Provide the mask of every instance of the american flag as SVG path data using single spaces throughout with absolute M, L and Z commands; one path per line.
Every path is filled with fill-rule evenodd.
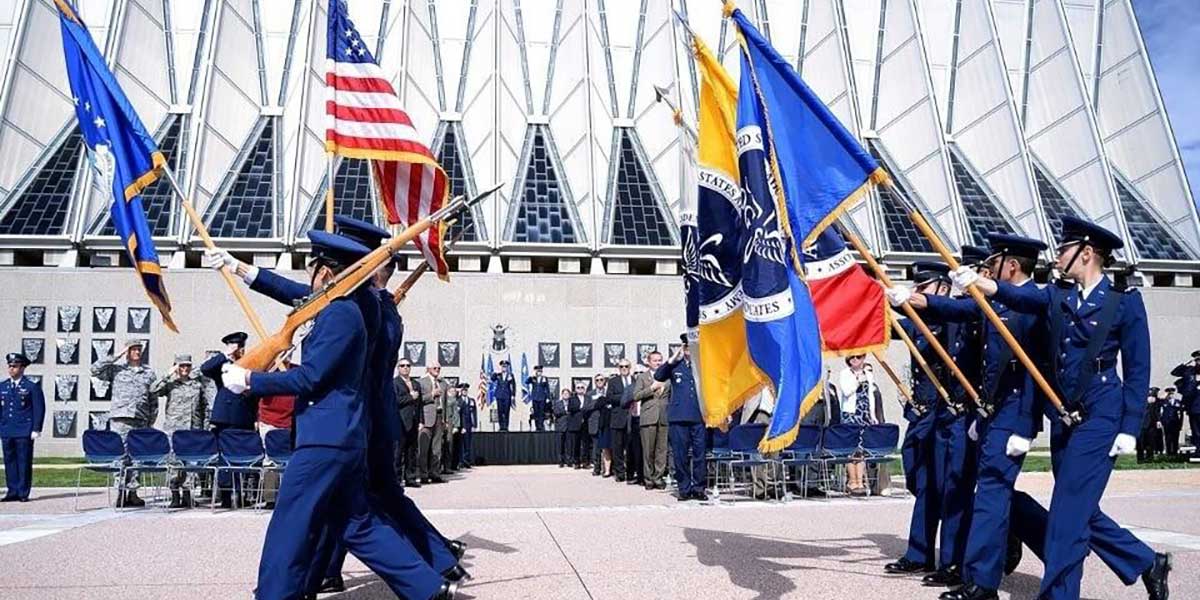
M 438 210 L 446 203 L 449 189 L 446 174 L 418 134 L 394 90 L 349 17 L 345 0 L 331 0 L 328 15 L 326 80 L 329 96 L 326 104 L 327 124 L 325 150 L 346 157 L 370 159 L 383 206 L 389 223 L 410 225 Z M 414 242 L 439 277 L 445 279 L 448 271 L 443 254 L 443 227 L 431 227 Z

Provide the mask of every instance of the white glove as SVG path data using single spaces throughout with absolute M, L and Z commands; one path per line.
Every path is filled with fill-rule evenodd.
M 980 277 L 974 270 L 967 266 L 961 266 L 950 272 L 950 277 L 953 283 L 953 287 L 958 291 L 964 291 L 979 280 Z
M 32 431 L 30 434 L 30 439 L 34 440 L 38 439 L 40 436 L 40 432 L 36 431 Z
M 1024 455 L 1030 450 L 1031 444 L 1031 440 L 1014 434 L 1007 439 L 1006 452 L 1007 456 L 1012 457 L 1016 457 Z
M 978 435 L 976 427 L 977 422 L 972 421 L 967 431 L 968 438 L 972 441 L 978 441 Z
M 1118 455 L 1126 455 L 1135 453 L 1137 441 L 1135 437 L 1129 434 L 1122 433 L 1117 435 L 1109 454 L 1110 457 L 1115 457 Z
M 911 289 L 907 287 L 894 285 L 884 291 L 891 306 L 898 307 L 906 303 L 912 295 Z
M 239 266 L 243 266 L 243 264 L 226 251 L 218 249 L 206 249 L 202 261 L 202 266 L 215 270 L 219 270 L 222 268 L 228 268 L 230 273 L 237 274 Z M 249 285 L 256 279 L 258 272 L 258 268 L 250 265 L 244 265 L 244 272 L 241 276 L 242 280 Z
M 249 386 L 249 379 L 250 371 L 231 362 L 222 365 L 222 380 L 224 387 L 236 394 L 241 394 L 247 390 Z

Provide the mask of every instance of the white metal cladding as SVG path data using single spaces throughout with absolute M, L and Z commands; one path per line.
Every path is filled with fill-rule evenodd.
M 1121 179 L 1143 205 L 1142 213 L 1200 257 L 1200 225 L 1129 0 L 744 0 L 739 5 L 850 130 L 885 154 L 910 194 L 955 247 L 970 236 L 970 228 L 950 164 L 950 153 L 961 156 L 1014 228 L 1038 236 L 1048 232 L 1032 168 L 1047 176 L 1075 210 L 1131 239 L 1112 181 Z M 433 143 L 449 122 L 457 122 L 459 160 L 468 165 L 477 187 L 498 180 L 507 184 L 479 210 L 487 245 L 497 249 L 532 250 L 508 240 L 517 206 L 512 203 L 534 131 L 543 133 L 577 233 L 573 244 L 548 246 L 544 252 L 626 252 L 629 248 L 609 248 L 616 140 L 634 140 L 638 162 L 673 220 L 680 189 L 678 134 L 666 109 L 655 104 L 653 86 L 674 84 L 686 118 L 694 124 L 697 82 L 684 29 L 671 13 L 677 10 L 720 57 L 735 80 L 739 76 L 737 39 L 715 0 L 351 0 L 349 12 L 423 134 Z M 198 209 L 209 215 L 219 207 L 219 194 L 265 119 L 276 119 L 275 238 L 245 242 L 248 247 L 284 249 L 303 237 L 325 181 L 324 127 L 325 0 L 83 0 L 76 3 L 150 131 L 158 132 L 170 113 L 182 117 L 180 174 Z M 0 204 L 0 220 L 49 159 L 73 123 L 55 8 L 50 0 L 0 0 Z M 105 209 L 81 168 L 63 236 L 18 236 L 4 243 L 36 247 L 50 240 L 103 244 L 88 228 Z M 880 253 L 889 251 L 877 197 L 850 213 L 855 226 Z M 174 219 L 181 241 L 192 238 L 188 222 Z M 637 249 L 647 255 L 672 256 L 670 247 Z

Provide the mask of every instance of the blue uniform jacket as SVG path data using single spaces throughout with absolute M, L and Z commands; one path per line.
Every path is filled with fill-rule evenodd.
M 515 380 L 512 373 L 493 373 L 492 378 L 496 384 L 494 387 L 494 399 L 503 411 L 511 406 L 515 395 Z
M 529 399 L 531 403 L 536 404 L 543 405 L 551 400 L 551 395 L 549 381 L 547 378 L 543 377 L 541 382 L 538 382 L 536 377 L 531 376 L 524 381 L 530 388 Z
M 471 398 L 460 399 L 459 413 L 461 426 L 464 431 L 469 432 L 473 431 L 478 425 L 478 409 L 475 403 Z
M 377 363 L 371 369 L 378 380 L 377 387 L 379 401 L 370 403 L 371 411 L 371 420 L 384 440 L 396 441 L 400 439 L 401 433 L 400 413 L 392 377 L 398 360 L 403 337 L 404 326 L 395 304 L 394 298 L 390 292 L 384 289 L 375 291 L 379 301 L 381 326 L 379 330 L 378 351 L 371 355 L 372 363 Z
M 1183 400 L 1183 405 L 1189 414 L 1195 414 L 1200 413 L 1200 386 L 1195 379 L 1196 373 L 1196 367 L 1189 367 L 1183 370 L 1183 375 L 1177 382 L 1177 388 Z
M 1135 436 L 1139 433 L 1149 388 L 1151 353 L 1147 315 L 1140 293 L 1135 288 L 1124 292 L 1112 326 L 1096 358 L 1107 368 L 1098 371 L 1087 381 L 1080 381 L 1082 364 L 1092 332 L 1098 327 L 1099 314 L 1107 296 L 1115 292 L 1106 275 L 1080 307 L 1076 307 L 1080 294 L 1079 288 L 1063 289 L 1054 285 L 1039 288 L 1028 285 L 1019 287 L 1000 282 L 994 298 L 1016 310 L 1049 319 L 1062 319 L 1062 339 L 1047 341 L 1047 347 L 1057 354 L 1056 386 L 1066 401 L 1075 386 L 1083 385 L 1080 402 L 1088 418 L 1096 417 L 1112 419 L 1117 423 L 1119 432 Z M 1119 352 L 1123 376 L 1118 376 L 1114 366 Z
M 213 402 L 211 413 L 210 423 L 227 425 L 239 428 L 252 428 L 257 419 L 257 400 L 247 395 L 235 394 L 223 386 L 222 366 L 230 360 L 225 354 L 216 354 L 204 362 L 200 368 L 201 373 L 214 381 L 217 387 L 217 392 Z
M 1035 395 L 1034 385 L 1028 372 L 1013 356 L 1007 344 L 990 321 L 984 320 L 982 324 L 982 372 L 980 394 L 982 403 L 992 403 L 994 412 L 988 420 L 990 426 L 1008 431 L 1031 440 L 1037 433 L 1041 420 L 1041 411 Z M 927 296 L 928 306 L 924 312 L 937 320 L 962 323 L 977 322 L 984 317 L 978 305 L 971 297 L 955 298 Z M 1037 317 L 1017 312 L 992 299 L 991 306 L 1022 347 L 1031 352 L 1035 351 Z M 995 396 L 990 399 L 986 397 L 990 390 L 995 390 Z M 1033 287 L 1032 281 L 1025 286 Z
M 27 377 L 22 377 L 18 383 L 8 379 L 0 383 L 0 438 L 29 438 L 32 432 L 42 432 L 45 414 L 45 401 L 41 386 L 33 382 Z
M 657 368 L 653 375 L 654 379 L 658 381 L 670 381 L 671 389 L 667 410 L 668 422 L 684 424 L 700 423 L 704 422 L 691 368 L 690 360 L 685 359 L 674 363 L 665 362 Z
M 297 448 L 316 446 L 355 449 L 366 448 L 365 410 L 361 390 L 365 368 L 366 329 L 361 314 L 354 301 L 343 297 L 334 301 L 315 318 L 313 327 L 304 341 L 304 361 L 285 371 L 269 373 L 254 372 L 250 378 L 250 391 L 256 395 L 295 395 L 295 444 Z

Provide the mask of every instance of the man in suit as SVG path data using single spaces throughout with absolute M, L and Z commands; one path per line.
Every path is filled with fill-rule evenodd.
M 631 407 L 626 403 L 631 403 L 634 381 L 631 371 L 631 363 L 626 359 L 622 359 L 618 364 L 618 373 L 609 378 L 606 388 L 606 397 L 610 412 L 610 429 L 612 437 L 612 446 L 614 479 L 618 482 L 641 483 L 641 461 L 640 452 L 635 453 L 635 449 L 640 448 L 640 432 L 636 418 L 631 415 Z
M 442 445 L 445 434 L 446 422 L 444 412 L 444 399 L 448 394 L 449 384 L 440 377 L 440 365 L 435 363 L 427 367 L 425 375 L 417 380 L 424 403 L 422 407 L 422 422 L 418 438 L 419 442 L 418 458 L 419 472 L 423 483 L 444 483 L 445 481 L 441 476 L 443 465 Z
M 566 401 L 566 405 L 568 417 L 567 424 L 569 454 L 568 455 L 568 464 L 577 469 L 583 468 L 586 461 L 584 454 L 586 433 L 586 418 L 583 410 L 583 406 L 586 399 L 586 384 L 578 383 L 574 387 L 574 391 Z
M 665 489 L 666 464 L 668 439 L 667 430 L 667 407 L 670 397 L 670 384 L 665 381 L 656 381 L 653 375 L 662 364 L 663 358 L 660 352 L 655 351 L 648 354 L 647 359 L 649 370 L 638 375 L 633 394 L 634 401 L 640 405 L 640 413 L 639 427 L 643 457 L 643 469 L 646 489 Z
M 497 408 L 497 415 L 500 431 L 508 431 L 510 414 L 513 407 L 516 392 L 515 379 L 510 370 L 509 360 L 500 360 L 500 372 L 492 374 L 492 378 L 494 382 L 494 398 Z
M 416 380 L 411 377 L 411 362 L 406 358 L 400 358 L 397 368 L 397 375 L 393 381 L 401 422 L 401 437 L 396 449 L 395 465 L 398 477 L 406 487 L 421 488 L 418 455 L 418 439 L 423 406 L 421 392 Z
M 590 410 L 587 421 L 587 432 L 592 441 L 591 461 L 593 465 L 592 474 L 596 476 L 609 476 L 609 465 L 605 464 L 611 460 L 609 455 L 604 452 L 611 444 L 611 435 L 609 431 L 609 409 L 606 399 L 606 389 L 607 379 L 598 373 L 593 379 L 593 388 L 588 393 L 588 403 Z
M 525 384 L 530 389 L 531 417 L 535 431 L 545 431 L 546 410 L 551 399 L 549 381 L 543 375 L 543 369 L 542 365 L 536 365 L 532 376 L 526 379 Z
M 570 461 L 570 453 L 573 442 L 569 435 L 569 416 L 567 404 L 570 393 L 568 389 L 563 389 L 560 395 L 552 404 L 552 412 L 554 419 L 554 430 L 558 435 L 559 468 L 565 468 Z
M 41 387 L 24 377 L 25 368 L 31 363 L 23 353 L 11 353 L 6 356 L 9 378 L 0 384 L 0 435 L 2 439 L 7 488 L 7 492 L 0 502 L 28 502 L 32 484 L 32 466 L 34 441 L 41 435 L 45 413 L 45 402 Z

